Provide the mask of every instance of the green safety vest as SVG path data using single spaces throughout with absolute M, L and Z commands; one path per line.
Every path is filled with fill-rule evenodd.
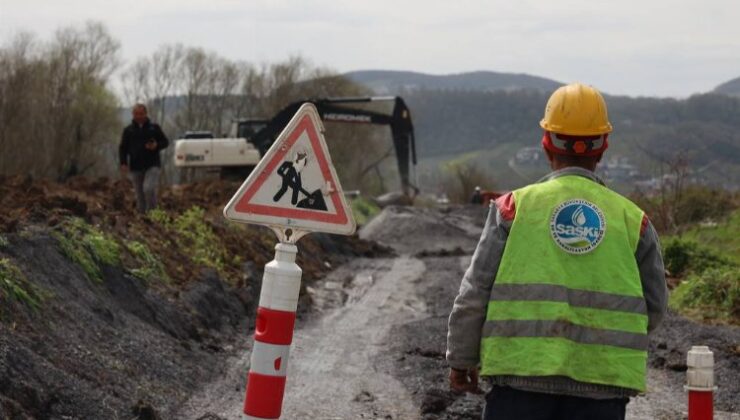
M 647 310 L 635 255 L 644 212 L 626 198 L 587 178 L 568 175 L 513 191 L 516 212 L 492 289 L 481 341 L 481 375 L 547 376 L 560 375 L 581 382 L 614 386 L 644 391 L 647 353 Z

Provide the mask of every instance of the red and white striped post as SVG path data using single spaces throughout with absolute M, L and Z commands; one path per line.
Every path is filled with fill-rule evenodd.
M 713 420 L 713 393 L 715 389 L 713 372 L 714 364 L 713 354 L 707 346 L 693 346 L 687 355 L 687 382 L 685 388 L 688 392 L 688 420 Z
M 255 340 L 251 356 L 250 370 L 248 374 L 244 412 L 248 419 L 276 419 L 280 417 L 285 387 L 290 346 L 292 341 L 302 273 L 300 268 L 295 262 L 297 248 L 294 244 L 278 243 L 275 248 L 275 259 L 265 266 L 254 335 Z

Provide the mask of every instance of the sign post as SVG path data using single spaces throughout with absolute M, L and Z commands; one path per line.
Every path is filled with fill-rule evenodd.
M 309 232 L 323 232 L 348 235 L 355 233 L 356 225 L 330 158 L 323 133 L 324 129 L 318 112 L 312 104 L 306 103 L 297 112 L 250 175 L 224 209 L 224 216 L 233 221 L 269 226 L 276 234 L 280 242 L 276 246 L 275 259 L 265 266 L 254 335 L 255 340 L 251 356 L 244 408 L 247 418 L 262 419 L 276 419 L 280 417 L 286 380 L 290 346 L 292 342 L 302 271 L 295 261 L 297 253 L 296 241 Z

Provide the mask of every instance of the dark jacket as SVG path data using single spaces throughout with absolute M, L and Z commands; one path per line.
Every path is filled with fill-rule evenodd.
M 152 167 L 161 165 L 159 151 L 167 147 L 169 142 L 159 125 L 147 120 L 141 127 L 134 121 L 123 130 L 119 151 L 120 165 L 128 164 L 131 171 L 144 171 Z M 152 151 L 145 148 L 145 144 L 152 140 L 157 141 L 157 149 Z

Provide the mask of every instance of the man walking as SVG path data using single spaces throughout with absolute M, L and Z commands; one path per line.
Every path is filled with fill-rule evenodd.
M 642 210 L 627 199 L 608 189 L 594 171 L 608 145 L 607 138 L 612 129 L 604 100 L 596 89 L 578 83 L 559 88 L 549 99 L 541 125 L 544 130 L 542 143 L 553 171 L 539 182 L 500 197 L 491 210 L 471 264 L 464 276 L 449 319 L 447 358 L 450 368 L 450 386 L 452 390 L 474 392 L 478 391 L 478 375 L 489 377 L 493 388 L 486 397 L 484 419 L 544 420 L 549 419 L 624 419 L 627 399 L 645 390 L 648 332 L 660 323 L 666 310 L 667 292 L 657 234 Z
M 145 104 L 137 103 L 132 109 L 132 123 L 124 129 L 119 149 L 120 168 L 123 175 L 128 175 L 133 183 L 136 195 L 137 208 L 142 214 L 157 207 L 157 192 L 159 181 L 161 162 L 159 152 L 168 146 L 169 142 L 159 125 L 151 122 L 148 117 Z

